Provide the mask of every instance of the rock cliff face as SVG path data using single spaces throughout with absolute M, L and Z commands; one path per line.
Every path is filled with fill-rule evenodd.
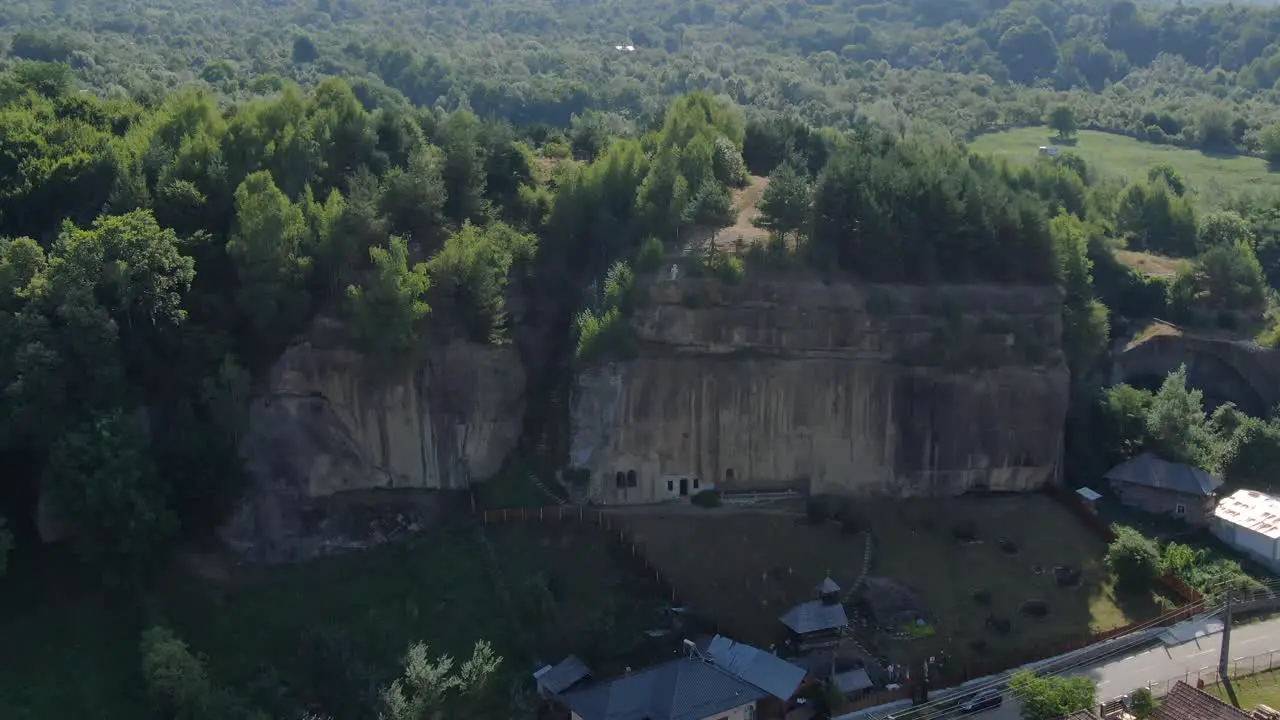
M 1039 487 L 1057 476 L 1070 381 L 1061 350 L 1061 296 L 1055 288 L 861 286 L 758 282 L 729 287 L 704 279 L 657 281 L 645 288 L 633 321 L 642 348 L 637 359 L 581 373 L 574 391 L 571 463 L 590 471 L 590 494 L 605 503 L 650 502 L 717 486 L 724 490 L 797 487 L 819 492 L 905 497 L 957 495 L 971 489 L 1024 490 Z
M 305 345 L 289 349 L 271 370 L 265 390 L 251 404 L 249 430 L 241 446 L 251 484 L 241 507 L 224 529 L 223 536 L 232 546 L 257 559 L 272 562 L 303 558 L 336 549 L 365 546 L 431 522 L 466 497 L 461 491 L 495 473 L 520 436 L 525 384 L 520 361 L 514 349 L 455 343 L 432 351 L 427 360 L 415 367 L 389 372 L 348 351 L 321 350 Z

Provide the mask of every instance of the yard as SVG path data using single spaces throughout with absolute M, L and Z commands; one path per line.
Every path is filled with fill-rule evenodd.
M 1124 136 L 1094 131 L 1080 131 L 1074 145 L 1064 145 L 1052 138 L 1053 132 L 1045 127 L 1028 127 L 981 135 L 971 142 L 971 148 L 975 151 L 1018 162 L 1030 162 L 1036 159 L 1038 146 L 1058 144 L 1065 150 L 1076 153 L 1102 173 L 1126 179 L 1145 177 L 1147 170 L 1156 164 L 1167 164 L 1179 172 L 1187 181 L 1200 206 L 1206 208 L 1220 205 L 1223 199 L 1242 192 L 1280 191 L 1280 173 L 1270 172 L 1265 161 L 1256 157 L 1213 155 L 1194 150 L 1143 142 Z
M 1272 670 L 1233 681 L 1233 687 L 1241 707 L 1249 712 L 1258 705 L 1266 705 L 1274 709 L 1280 709 L 1280 670 Z M 1221 685 L 1214 685 L 1205 689 L 1220 699 L 1229 702 L 1227 694 Z
M 406 543 L 275 569 L 261 579 L 237 579 L 220 587 L 182 575 L 165 582 L 146 600 L 104 597 L 92 581 L 67 585 L 68 572 L 56 580 L 14 582 L 0 601 L 0 716 L 8 720 L 56 720 L 74 716 L 132 720 L 143 715 L 137 638 L 148 617 L 164 617 L 198 651 L 207 655 L 212 673 L 221 682 L 244 688 L 266 677 L 286 684 L 305 697 L 352 690 L 350 685 L 380 687 L 396 670 L 409 644 L 424 641 L 433 652 L 466 657 L 476 639 L 488 639 L 505 659 L 502 669 L 510 678 L 527 676 L 536 660 L 555 661 L 560 653 L 578 652 L 606 676 L 670 651 L 645 638 L 644 630 L 657 626 L 667 595 L 619 551 L 616 540 L 597 528 L 568 523 L 489 526 L 487 533 L 503 579 L 494 581 L 487 552 L 474 530 L 432 533 Z M 334 674 L 335 653 L 344 669 Z
M 873 574 L 901 583 L 917 594 L 924 615 L 936 628 L 935 636 L 925 639 L 895 639 L 884 635 L 876 642 L 890 659 L 915 661 L 942 651 L 960 663 L 997 661 L 1083 638 L 1090 634 L 1155 616 L 1162 610 L 1160 598 L 1117 596 L 1103 561 L 1106 545 L 1066 510 L 1045 495 L 1029 494 L 1017 496 L 876 502 L 856 505 L 857 513 L 872 527 L 875 539 Z M 1078 582 L 1071 587 L 1059 582 L 1057 567 L 1064 577 L 1078 572 Z M 1039 601 L 1048 612 L 1038 617 L 1034 607 L 1023 608 L 1028 601 Z
M 845 589 L 857 579 L 863 563 L 865 545 L 861 534 L 850 535 L 835 525 L 815 526 L 803 523 L 802 515 L 765 510 L 733 510 L 726 508 L 709 511 L 694 509 L 698 511 L 628 512 L 626 522 L 635 539 L 654 565 L 661 569 L 683 599 L 737 639 L 764 647 L 779 640 L 784 629 L 778 617 L 795 604 L 816 598 L 813 588 L 828 574 Z

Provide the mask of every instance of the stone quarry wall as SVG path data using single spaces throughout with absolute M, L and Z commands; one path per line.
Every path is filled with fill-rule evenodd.
M 705 279 L 653 281 L 644 289 L 633 322 L 642 348 L 638 358 L 581 372 L 574 389 L 571 464 L 590 470 L 592 496 L 606 503 L 650 502 L 680 495 L 681 478 L 726 490 L 794 487 L 811 491 L 898 497 L 956 495 L 971 489 L 1018 490 L 1036 489 L 1057 476 L 1070 381 L 1061 349 L 1061 296 L 1056 288 L 857 286 L 818 283 L 749 282 L 730 287 Z
M 482 480 L 495 473 L 520 436 L 526 380 L 515 349 L 455 343 L 432 350 L 426 360 L 412 367 L 390 370 L 349 351 L 318 349 L 306 344 L 287 350 L 269 373 L 264 390 L 254 399 L 242 452 L 251 483 L 243 504 L 223 530 L 223 537 L 236 549 L 265 562 L 298 559 L 337 549 L 368 545 L 431 523 L 454 509 L 472 480 Z

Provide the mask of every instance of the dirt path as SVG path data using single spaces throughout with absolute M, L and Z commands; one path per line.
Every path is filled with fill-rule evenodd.
M 714 237 L 714 246 L 718 251 L 733 252 L 739 244 L 748 245 L 766 240 L 769 235 L 768 231 L 754 225 L 754 221 L 759 217 L 758 205 L 768 182 L 767 178 L 758 176 L 750 176 L 748 184 L 745 188 L 733 190 L 732 195 L 733 206 L 737 213 L 735 224 L 727 227 L 718 228 L 695 227 L 684 234 L 684 249 L 685 253 L 702 248 Z

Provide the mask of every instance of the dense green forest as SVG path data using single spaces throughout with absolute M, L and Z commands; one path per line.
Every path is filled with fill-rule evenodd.
M 1209 415 L 1178 377 L 1158 394 L 1123 388 L 1096 394 L 1091 371 L 1126 318 L 1161 317 L 1257 335 L 1260 343 L 1280 345 L 1280 198 L 1253 191 L 1196 204 L 1199 179 L 1160 164 L 1123 178 L 1070 152 L 1071 137 L 1086 127 L 1214 155 L 1250 154 L 1280 162 L 1280 9 L 1242 5 L 1136 5 L 1130 2 L 709 2 L 402 3 L 398 0 L 198 3 L 0 3 L 0 398 L 0 589 L 58 573 L 81 574 L 138 613 L 128 625 L 133 681 L 159 717 L 206 718 L 347 718 L 503 717 L 506 690 L 492 690 L 509 638 L 472 636 L 472 660 L 452 666 L 408 637 L 396 638 L 405 666 L 359 675 L 337 640 L 327 648 L 362 692 L 325 694 L 328 676 L 231 688 L 215 678 L 220 658 L 202 658 L 171 632 L 153 594 L 168 581 L 174 549 L 205 543 L 245 490 L 237 449 L 254 385 L 287 346 L 302 340 L 357 349 L 377 362 L 410 363 L 444 342 L 519 343 L 532 388 L 519 459 L 549 478 L 564 458 L 537 456 L 535 439 L 562 421 L 547 410 L 573 368 L 636 351 L 627 321 L 637 275 L 654 271 L 690 231 L 734 224 L 733 193 L 757 177 L 769 178 L 758 207 L 770 240 L 737 254 L 695 248 L 693 270 L 733 282 L 753 272 L 905 283 L 1059 284 L 1065 292 L 1064 343 L 1074 387 L 1069 474 L 1089 474 L 1142 448 L 1155 448 L 1223 473 L 1229 482 L 1267 488 L 1280 450 L 1280 423 L 1221 407 Z M 964 141 L 977 132 L 1045 123 L 1069 151 L 1015 166 L 971 153 Z M 37 506 L 56 516 L 73 559 L 68 564 L 40 544 Z M 1121 263 L 1119 250 L 1179 260 L 1170 276 L 1146 276 Z M 140 717 L 133 707 L 103 717 Z M 972 365 L 993 360 L 952 353 Z
M 1223 144 L 1258 150 L 1263 129 L 1278 118 L 1275 85 L 1280 76 L 1280 8 L 1244 5 L 1157 5 L 1095 1 L 913 0 L 909 2 L 637 2 L 574 2 L 410 3 L 392 0 L 284 0 L 272 4 L 96 1 L 0 4 L 11 58 L 68 62 L 88 86 L 109 97 L 152 96 L 201 80 L 230 96 L 254 95 L 279 88 L 284 79 L 310 85 L 332 73 L 349 78 L 372 96 L 393 88 L 419 107 L 470 108 L 480 115 L 561 127 L 588 108 L 642 115 L 656 111 L 672 96 L 696 90 L 726 95 L 745 108 L 795 111 L 817 125 L 844 127 L 864 116 L 883 121 L 931 118 L 961 132 L 1038 121 L 1058 93 L 1067 92 L 1083 124 L 1162 142 Z

